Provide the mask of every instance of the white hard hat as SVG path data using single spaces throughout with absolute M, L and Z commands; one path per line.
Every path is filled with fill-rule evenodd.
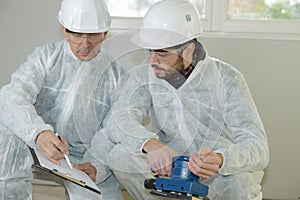
M 108 30 L 111 23 L 111 19 L 107 7 L 105 0 L 62 0 L 60 10 L 57 17 L 59 21 L 63 26 L 69 30 L 74 32 L 87 33 L 93 33 L 104 32 Z
M 188 41 L 197 37 L 202 33 L 202 29 L 199 12 L 195 6 L 186 0 L 162 0 L 152 5 L 144 17 L 142 27 L 139 32 L 132 37 L 131 40 L 134 44 L 143 48 L 154 49 L 160 49 L 174 46 Z

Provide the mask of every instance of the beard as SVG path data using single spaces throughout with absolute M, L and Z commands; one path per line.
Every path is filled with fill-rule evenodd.
M 163 68 L 157 65 L 152 65 L 152 66 L 154 69 L 156 77 L 165 80 L 175 88 L 178 89 L 186 80 L 186 79 L 181 72 L 183 72 L 184 68 L 183 58 L 181 57 L 179 57 L 175 64 L 173 66 L 165 68 Z
M 170 66 L 160 67 L 162 66 L 156 65 L 151 65 L 154 70 L 155 71 L 159 71 L 161 73 L 157 73 L 155 72 L 155 75 L 159 78 L 167 80 L 171 78 L 172 77 L 176 76 L 180 76 L 182 71 L 184 70 L 184 66 L 183 59 L 180 55 L 174 65 Z

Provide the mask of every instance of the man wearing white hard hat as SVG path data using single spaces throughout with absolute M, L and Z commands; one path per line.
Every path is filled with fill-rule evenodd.
M 121 82 L 122 87 L 117 89 L 117 93 L 113 101 L 112 114 L 107 126 L 107 137 L 111 142 L 110 153 L 103 158 L 114 172 L 117 178 L 136 199 L 156 199 L 156 197 L 147 194 L 143 186 L 144 180 L 152 177 L 150 168 L 160 175 L 170 175 L 172 157 L 179 155 L 190 156 L 188 166 L 190 171 L 199 176 L 201 182 L 209 187 L 208 198 L 214 200 L 231 200 L 262 199 L 261 184 L 264 169 L 269 163 L 269 152 L 266 134 L 258 112 L 245 80 L 240 72 L 230 64 L 209 56 L 205 48 L 198 40 L 202 32 L 199 14 L 195 6 L 185 0 L 163 0 L 156 3 L 149 9 L 144 18 L 142 27 L 138 33 L 132 37 L 132 43 L 148 51 L 148 57 L 145 62 L 128 73 Z M 150 122 L 146 128 L 142 123 L 145 116 L 150 116 Z
M 32 188 L 31 184 L 33 159 L 27 146 L 39 149 L 48 159 L 57 164 L 59 160 L 64 158 L 64 154 L 68 155 L 75 168 L 85 171 L 96 183 L 101 192 L 101 196 L 68 181 L 64 182 L 69 199 L 123 199 L 117 182 L 111 171 L 95 158 L 91 156 L 87 150 L 91 145 L 92 139 L 97 131 L 105 128 L 106 118 L 109 112 L 112 93 L 125 70 L 119 63 L 114 61 L 112 57 L 101 47 L 101 43 L 105 40 L 111 23 L 109 14 L 104 0 L 63 0 L 58 15 L 58 19 L 62 26 L 62 30 L 65 37 L 63 41 L 48 43 L 35 49 L 17 71 L 13 73 L 10 83 L 3 87 L 0 92 L 0 153 L 1 157 L 0 174 L 0 200 L 9 199 L 27 200 L 32 199 Z M 61 138 L 56 137 L 55 133 L 59 133 Z

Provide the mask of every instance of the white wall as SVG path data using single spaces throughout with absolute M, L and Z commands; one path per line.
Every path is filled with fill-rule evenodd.
M 268 134 L 271 158 L 269 167 L 266 170 L 266 175 L 263 182 L 263 191 L 266 199 L 298 199 L 300 196 L 300 173 L 298 172 L 300 167 L 300 145 L 298 144 L 300 140 L 300 123 L 298 122 L 300 118 L 300 106 L 298 105 L 300 97 L 300 78 L 298 77 L 300 73 L 300 41 L 226 38 L 219 37 L 219 38 L 206 37 L 201 40 L 206 47 L 210 55 L 224 60 L 230 63 L 240 70 L 244 75 L 249 85 Z M 28 0 L 24 1 L 10 0 L 1 0 L 0 5 L 0 42 L 1 46 L 0 53 L 1 62 L 0 71 L 0 87 L 9 81 L 9 76 L 26 58 L 27 54 L 31 52 L 36 46 L 52 40 L 59 40 L 63 38 L 56 17 L 59 6 L 60 0 Z M 133 66 L 141 60 L 140 53 L 136 54 L 127 54 L 121 58 L 121 62 L 128 66 Z M 117 51 L 127 50 L 122 47 Z
M 223 59 L 231 63 L 243 72 L 252 93 L 265 126 L 269 140 L 270 154 L 270 164 L 266 171 L 266 175 L 263 184 L 263 189 L 265 198 L 276 199 L 298 199 L 300 196 L 300 174 L 298 170 L 300 167 L 300 147 L 299 143 L 300 139 L 299 129 L 300 109 L 299 101 L 300 97 L 300 80 L 299 76 L 300 70 L 300 58 L 299 53 L 300 45 L 300 41 L 281 41 L 245 39 L 204 39 L 204 42 L 210 54 Z
M 25 61 L 27 54 L 31 52 L 36 46 L 46 42 L 62 38 L 62 34 L 60 30 L 60 26 L 56 18 L 57 13 L 60 5 L 60 0 L 28 0 L 24 1 L 14 0 L 0 0 L 0 42 L 1 46 L 0 51 L 1 64 L 0 85 L 6 84 L 9 80 L 9 75 L 18 67 L 21 62 Z

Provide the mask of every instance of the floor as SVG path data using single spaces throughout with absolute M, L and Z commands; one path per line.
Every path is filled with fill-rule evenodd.
M 53 182 L 48 181 L 34 180 L 33 181 L 33 200 L 46 200 L 44 199 L 51 200 L 66 200 L 65 196 L 65 192 L 63 187 Z M 124 195 L 124 200 L 133 200 L 125 190 L 126 189 L 122 189 L 123 197 Z

